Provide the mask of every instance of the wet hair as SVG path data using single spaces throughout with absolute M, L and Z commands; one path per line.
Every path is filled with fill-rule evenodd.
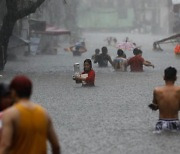
M 139 54 L 142 54 L 143 53 L 142 50 L 139 49 Z
M 32 83 L 30 79 L 28 77 L 24 76 L 17 76 L 11 81 L 10 85 L 10 89 L 13 90 L 15 90 L 16 93 L 19 98 L 27 98 L 29 99 L 32 93 Z
M 134 56 L 135 55 L 138 55 L 140 53 L 138 48 L 135 48 L 133 51 Z
M 142 54 L 143 53 L 142 50 L 139 49 L 139 54 Z
M 169 66 L 171 67 L 166 68 L 164 71 L 164 80 L 169 81 L 175 81 L 176 79 L 177 72 L 176 68 Z
M 76 46 L 75 49 L 75 50 L 79 50 L 80 48 L 80 46 Z
M 117 54 L 117 55 L 121 57 L 122 56 L 124 55 L 124 51 L 122 49 L 118 49 Z
M 102 47 L 102 52 L 103 54 L 107 54 L 108 50 L 107 47 Z
M 90 66 L 90 70 L 92 67 L 92 61 L 90 59 L 86 59 L 84 62 L 85 65 L 86 61 Z
M 95 49 L 95 53 L 99 53 L 101 51 L 99 49 Z

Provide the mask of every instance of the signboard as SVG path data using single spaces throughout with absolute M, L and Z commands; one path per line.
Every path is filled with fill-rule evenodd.
M 173 5 L 175 5 L 180 4 L 180 0 L 172 0 Z

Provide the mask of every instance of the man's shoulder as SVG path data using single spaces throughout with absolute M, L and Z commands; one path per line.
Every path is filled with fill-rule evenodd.
M 8 113 L 12 113 L 10 112 L 15 113 L 17 111 L 17 107 L 16 109 L 15 105 L 12 106 L 3 111 L 3 114 Z
M 180 89 L 180 86 L 174 86 L 178 89 Z
M 120 59 L 124 61 L 127 61 L 127 59 L 122 57 Z
M 5 117 L 9 119 L 15 119 L 19 114 L 18 110 L 14 107 L 16 106 L 11 106 L 13 107 L 10 107 L 4 111 L 3 112 L 3 117 Z
M 180 95 L 180 86 L 177 86 L 176 88 L 176 92 L 178 95 L 179 97 Z
M 136 58 L 136 56 L 132 56 L 134 57 L 130 57 L 129 60 L 132 60 Z
M 112 60 L 116 61 L 119 61 L 120 59 L 121 58 L 117 57 Z
M 97 60 L 102 60 L 103 58 L 103 56 L 104 55 L 100 54 L 96 56 Z
M 165 86 L 159 86 L 154 88 L 154 92 L 158 93 L 159 92 L 163 91 L 164 87 Z
M 104 55 L 105 58 L 110 59 L 112 57 L 108 54 Z
M 180 92 L 180 86 L 175 86 L 176 90 L 176 91 Z
M 32 102 L 32 103 L 34 106 L 34 107 L 38 108 L 44 112 L 46 113 L 47 111 L 44 107 L 36 103 Z
M 154 92 L 158 92 L 156 93 L 160 92 L 167 91 L 167 89 L 170 89 L 166 86 L 159 86 L 155 88 L 154 87 Z M 171 87 L 171 90 L 176 91 L 180 91 L 180 86 L 175 86 Z
M 34 109 L 37 109 L 35 110 L 41 114 L 45 115 L 45 117 L 49 119 L 49 115 L 47 110 L 45 110 L 47 109 L 42 106 L 36 103 L 32 102 L 32 103 L 34 107 Z
M 121 57 L 117 57 L 113 60 L 117 62 L 122 61 L 124 62 L 129 61 L 125 58 Z
M 134 55 L 132 58 L 131 56 L 128 60 L 127 59 L 128 63 L 132 63 L 134 61 L 135 57 Z
M 134 57 L 136 58 L 136 59 L 144 61 L 144 58 L 142 56 L 138 55 Z

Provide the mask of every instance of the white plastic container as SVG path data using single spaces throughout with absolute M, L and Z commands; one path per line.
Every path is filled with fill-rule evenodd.
M 78 76 L 79 78 L 80 76 L 80 64 L 79 63 L 75 63 L 74 66 L 74 72 L 73 79 L 76 79 L 74 78 Z M 80 81 L 76 80 L 77 85 L 79 83 L 83 83 Z
M 75 63 L 74 66 L 74 74 L 79 73 L 80 75 L 80 64 L 79 63 Z

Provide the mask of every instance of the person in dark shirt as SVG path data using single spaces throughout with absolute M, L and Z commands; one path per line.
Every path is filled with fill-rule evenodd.
M 134 55 L 134 57 L 130 58 L 128 61 L 128 65 L 130 65 L 130 68 L 131 72 L 143 72 L 143 65 L 148 66 L 150 66 L 154 68 L 154 65 L 153 65 L 149 62 L 143 59 L 145 58 L 142 57 L 142 53 L 140 49 L 135 48 L 133 51 Z
M 107 47 L 102 47 L 102 52 L 99 56 L 98 55 L 96 60 L 95 63 L 98 63 L 99 67 L 108 67 L 108 61 L 113 67 L 113 63 L 111 58 L 109 54 L 108 56 L 108 51 Z

